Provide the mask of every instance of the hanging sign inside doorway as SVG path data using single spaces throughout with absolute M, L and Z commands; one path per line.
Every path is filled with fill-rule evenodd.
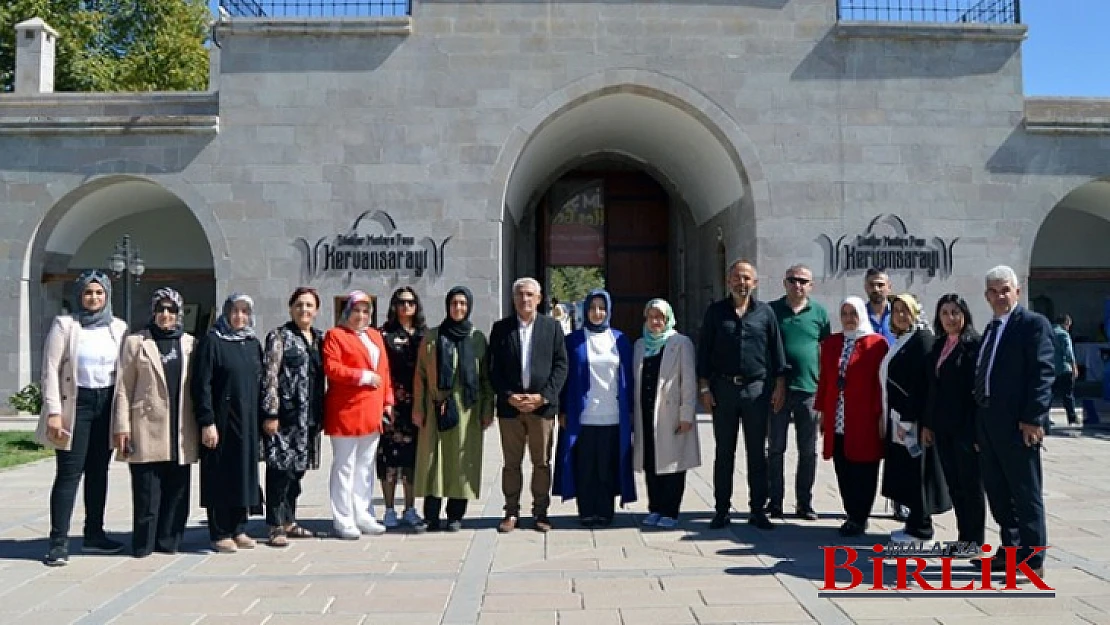
M 451 236 L 439 242 L 427 236 L 422 237 L 412 236 L 398 230 L 395 222 L 389 214 L 381 210 L 364 212 L 357 217 L 347 232 L 321 238 L 312 246 L 306 238 L 299 237 L 293 242 L 304 256 L 303 275 L 305 283 L 320 278 L 343 276 L 348 284 L 355 275 L 409 276 L 419 279 L 429 274 L 433 279 L 442 275 L 445 262 L 445 248 Z
M 927 238 L 911 235 L 901 217 L 893 214 L 883 214 L 872 219 L 863 233 L 851 236 L 842 234 L 834 241 L 830 235 L 822 234 L 816 240 L 824 252 L 826 278 L 837 278 L 853 275 L 862 275 L 870 268 L 883 269 L 890 275 L 901 274 L 907 276 L 910 284 L 916 276 L 923 276 L 926 282 L 937 277 L 944 279 L 951 276 L 953 269 L 953 247 L 959 237 L 947 241 L 937 236 Z
M 550 212 L 549 250 L 548 263 L 555 266 L 565 265 L 578 266 L 598 266 L 604 264 L 604 202 L 603 181 L 592 180 L 584 183 L 575 181 L 574 186 L 552 194 L 552 202 Z

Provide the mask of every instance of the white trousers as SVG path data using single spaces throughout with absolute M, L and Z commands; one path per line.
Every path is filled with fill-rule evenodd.
M 335 528 L 346 529 L 357 529 L 359 525 L 373 518 L 373 485 L 375 481 L 377 451 L 380 439 L 379 432 L 370 435 L 358 437 L 330 437 L 332 445 L 333 457 L 330 474 L 330 501 Z

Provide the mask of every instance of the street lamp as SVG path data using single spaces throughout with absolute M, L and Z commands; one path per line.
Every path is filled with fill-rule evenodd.
M 123 276 L 125 319 L 129 329 L 131 325 L 131 299 L 132 279 L 137 286 L 146 268 L 144 262 L 139 253 L 138 246 L 133 245 L 129 234 L 124 234 L 121 241 L 116 243 L 115 251 L 108 259 L 110 269 L 115 275 L 116 280 Z

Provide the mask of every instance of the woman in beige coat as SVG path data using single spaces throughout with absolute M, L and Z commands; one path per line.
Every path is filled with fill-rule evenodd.
M 700 449 L 695 419 L 697 397 L 694 346 L 690 339 L 674 330 L 675 322 L 671 307 L 664 299 L 653 299 L 646 305 L 643 337 L 634 345 L 633 366 L 635 382 L 633 424 L 634 434 L 634 469 L 644 472 L 648 493 L 648 514 L 642 525 L 670 529 L 675 528 L 684 491 L 686 471 L 700 466 Z
M 86 514 L 82 551 L 94 553 L 118 553 L 124 546 L 108 538 L 103 528 L 111 451 L 110 432 L 111 410 L 120 345 L 127 331 L 126 323 L 111 314 L 111 280 L 101 271 L 85 271 L 77 280 L 75 292 L 76 313 L 55 317 L 46 340 L 42 365 L 43 410 L 36 433 L 38 442 L 56 450 L 56 473 L 50 496 L 50 523 L 49 550 L 43 561 L 49 566 L 65 566 L 69 559 L 68 537 L 78 486 L 84 477 L 84 501 Z
M 126 338 L 120 355 L 112 427 L 117 458 L 130 463 L 133 507 L 132 547 L 134 558 L 146 557 L 154 551 L 170 554 L 176 553 L 182 540 L 189 511 L 191 466 L 198 459 L 198 431 L 188 387 L 190 362 L 194 344 L 193 337 L 183 332 L 182 319 L 183 299 L 174 289 L 160 287 L 153 295 L 151 303 L 151 321 L 145 329 Z

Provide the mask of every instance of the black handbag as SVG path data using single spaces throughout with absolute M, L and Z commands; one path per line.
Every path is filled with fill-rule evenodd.
M 458 426 L 460 419 L 457 403 L 454 396 L 449 396 L 444 402 L 440 402 L 437 406 L 437 412 L 438 416 L 437 420 L 438 430 L 442 432 L 448 431 Z

